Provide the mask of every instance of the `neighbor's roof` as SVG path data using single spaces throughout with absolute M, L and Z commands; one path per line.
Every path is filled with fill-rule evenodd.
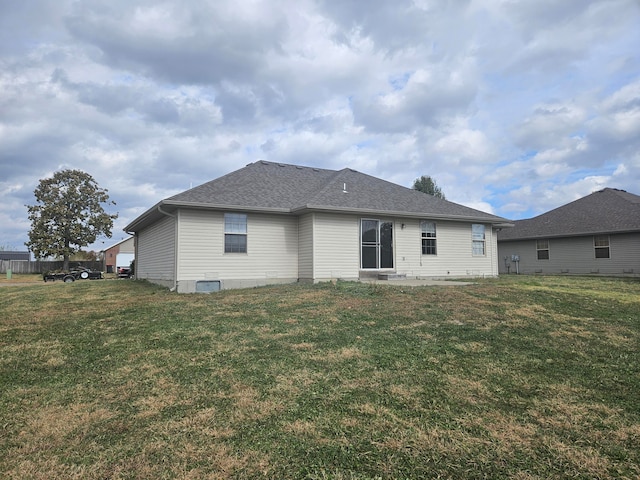
M 131 236 L 124 238 L 117 242 L 109 246 L 102 250 L 101 251 L 101 252 L 105 252 L 109 250 L 126 242 L 133 241 L 134 236 Z
M 30 260 L 30 255 L 29 251 L 6 251 L 2 250 L 0 253 L 0 260 Z
M 640 197 L 622 190 L 606 188 L 575 201 L 533 218 L 515 221 L 513 228 L 500 231 L 498 235 L 498 241 L 506 241 L 527 239 L 617 233 L 640 231 Z
M 506 219 L 448 201 L 346 168 L 339 171 L 263 161 L 258 161 L 231 173 L 161 201 L 127 226 L 125 230 L 136 231 L 154 221 L 165 212 L 170 213 L 180 207 L 243 211 L 258 211 L 291 214 L 299 214 L 308 211 L 335 211 L 368 214 L 441 218 L 501 224 L 508 223 Z

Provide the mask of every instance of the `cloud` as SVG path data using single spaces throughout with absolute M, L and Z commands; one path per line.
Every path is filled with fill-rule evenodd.
M 561 143 L 582 130 L 588 113 L 582 108 L 574 103 L 555 102 L 536 106 L 531 116 L 523 120 L 514 131 L 514 141 L 525 150 L 536 150 Z
M 459 65 L 450 69 L 441 69 L 434 71 L 421 69 L 409 74 L 405 85 L 397 88 L 395 84 L 390 84 L 387 91 L 374 98 L 363 98 L 357 97 L 353 104 L 354 117 L 356 122 L 375 132 L 391 132 L 410 131 L 427 126 L 436 126 L 459 113 L 468 111 L 476 93 L 475 75 L 472 68 L 467 65 Z
M 226 79 L 241 81 L 252 78 L 265 64 L 265 53 L 277 49 L 279 36 L 286 28 L 282 15 L 268 2 L 250 2 L 244 5 L 229 1 L 213 2 L 203 2 L 187 5 L 177 2 L 142 2 L 114 1 L 106 5 L 101 1 L 90 0 L 76 4 L 65 21 L 69 32 L 79 41 L 95 46 L 100 52 L 100 61 L 118 69 L 130 70 L 149 77 L 156 77 L 177 84 L 216 84 Z
M 31 203 L 38 180 L 62 168 L 79 168 L 93 175 L 117 203 L 117 229 L 163 198 L 261 159 L 339 169 L 347 166 L 409 187 L 420 175 L 432 175 L 450 200 L 516 219 L 536 214 L 587 194 L 601 185 L 636 191 L 640 181 L 640 53 L 640 7 L 636 0 L 543 1 L 499 0 L 369 2 L 312 0 L 178 2 L 173 0 L 56 1 L 3 2 L 0 9 L 0 165 L 5 176 L 0 181 L 0 244 L 24 244 L 27 232 L 25 203 Z

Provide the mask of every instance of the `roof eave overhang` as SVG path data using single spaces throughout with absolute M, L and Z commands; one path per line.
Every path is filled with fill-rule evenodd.
M 223 210 L 244 211 L 248 212 L 252 211 L 259 212 L 284 214 L 291 213 L 291 208 L 274 207 L 250 206 L 245 205 L 223 204 L 202 203 L 196 202 L 178 202 L 166 200 L 161 202 L 163 206 L 178 208 L 205 209 L 203 210 Z
M 481 216 L 441 214 L 429 212 L 385 211 L 374 209 L 345 207 L 314 205 L 306 205 L 292 209 L 288 208 L 267 207 L 226 204 L 219 204 L 163 200 L 158 203 L 138 217 L 123 229 L 129 233 L 139 231 L 156 220 L 181 208 L 221 211 L 251 212 L 299 215 L 310 212 L 320 212 L 365 215 L 389 216 L 420 219 L 429 218 L 454 221 L 475 222 L 490 224 L 496 228 L 509 228 L 515 225 L 504 219 L 497 217 L 493 218 Z
M 514 238 L 497 239 L 501 242 L 521 241 L 545 239 L 562 238 L 570 238 L 601 235 L 611 235 L 635 233 L 640 233 L 640 229 L 627 229 L 623 230 L 590 231 L 571 233 L 562 233 L 546 234 L 530 235 Z
M 193 202 L 162 200 L 138 217 L 124 228 L 124 231 L 128 233 L 139 231 L 161 217 L 174 212 L 180 208 L 221 211 L 252 212 L 287 214 L 291 213 L 291 210 L 287 208 L 280 208 L 253 206 L 225 204 L 217 204 Z
M 152 222 L 159 214 L 158 210 L 161 206 L 163 202 L 161 201 L 156 204 L 137 217 L 131 222 L 122 229 L 127 233 L 132 233 L 136 232 L 140 229 L 147 224 Z

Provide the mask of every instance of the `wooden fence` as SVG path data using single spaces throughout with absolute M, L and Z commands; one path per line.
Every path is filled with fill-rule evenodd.
M 63 261 L 42 261 L 38 260 L 34 261 L 20 260 L 0 260 L 0 274 L 5 274 L 9 270 L 11 270 L 12 274 L 29 274 L 44 273 L 50 271 L 61 270 L 63 266 Z M 104 270 L 104 265 L 102 261 L 70 261 L 69 264 L 70 268 L 81 266 L 95 270 Z

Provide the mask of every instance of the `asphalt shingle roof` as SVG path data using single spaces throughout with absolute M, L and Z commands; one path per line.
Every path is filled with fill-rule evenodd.
M 640 197 L 622 190 L 606 188 L 533 218 L 514 222 L 514 227 L 500 231 L 498 235 L 498 241 L 503 241 L 539 238 L 586 235 L 640 231 Z
M 508 223 L 506 219 L 429 195 L 347 168 L 339 171 L 263 161 L 258 161 L 238 170 L 164 200 L 131 223 L 125 230 L 134 231 L 143 221 L 143 217 L 150 217 L 158 205 L 165 210 L 182 206 L 201 208 L 251 210 L 257 210 L 296 214 L 306 211 L 323 210 L 416 216 L 426 216 L 492 223 Z

